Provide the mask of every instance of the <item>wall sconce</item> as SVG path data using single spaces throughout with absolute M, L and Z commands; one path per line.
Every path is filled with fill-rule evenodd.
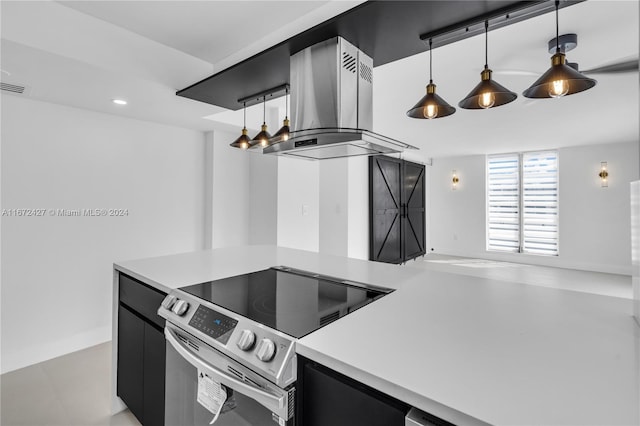
M 459 178 L 456 170 L 452 170 L 452 190 L 456 190 L 459 182 Z
M 598 175 L 600 177 L 601 181 L 601 187 L 608 187 L 608 176 L 609 176 L 607 162 L 601 162 L 601 164 L 600 171 Z

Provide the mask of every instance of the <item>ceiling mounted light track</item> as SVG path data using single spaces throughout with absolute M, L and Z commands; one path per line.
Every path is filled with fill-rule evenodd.
M 597 82 L 595 79 L 588 78 L 566 63 L 566 57 L 560 46 L 561 41 L 559 35 L 559 22 L 558 11 L 560 2 L 555 0 L 556 27 L 556 52 L 551 59 L 552 66 L 537 80 L 527 89 L 522 94 L 528 98 L 556 98 L 581 92 L 589 89 L 595 86 Z
M 269 145 L 269 141 L 271 138 L 271 136 L 267 130 L 266 119 L 266 96 L 263 96 L 263 123 L 261 127 L 261 131 L 251 140 L 250 145 L 252 147 L 258 146 L 263 148 Z
M 487 109 L 504 105 L 513 101 L 517 98 L 517 94 L 509 90 L 492 79 L 492 71 L 488 66 L 488 20 L 484 21 L 485 29 L 485 62 L 484 69 L 481 73 L 481 82 L 477 84 L 474 88 L 463 100 L 459 102 L 458 107 L 465 109 Z
M 232 147 L 239 148 L 245 150 L 250 147 L 250 139 L 248 136 L 248 132 L 246 126 L 246 101 L 243 104 L 243 127 L 241 136 L 236 139 L 236 140 L 229 145 Z
M 267 130 L 266 119 L 266 98 L 269 97 L 270 99 L 284 95 L 286 96 L 285 101 L 288 102 L 289 84 L 285 84 L 248 96 L 238 99 L 238 103 L 243 104 L 243 124 L 242 135 L 229 146 L 245 150 L 250 148 L 256 151 L 260 148 L 264 148 L 278 142 L 282 142 L 288 140 L 290 136 L 288 113 L 288 103 L 285 104 L 286 114 L 283 124 L 285 125 L 272 137 Z M 263 106 L 263 124 L 260 132 L 252 139 L 247 135 L 246 120 L 246 112 L 247 106 L 258 105 L 260 102 Z
M 421 98 L 406 114 L 411 118 L 428 119 L 442 118 L 451 115 L 457 110 L 445 101 L 440 96 L 436 94 L 436 86 L 433 82 L 432 77 L 432 39 L 429 39 L 429 83 L 426 87 L 426 95 Z

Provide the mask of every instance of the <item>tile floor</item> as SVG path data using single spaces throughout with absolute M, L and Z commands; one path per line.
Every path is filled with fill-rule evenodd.
M 110 412 L 111 372 L 111 342 L 99 345 L 4 374 L 0 378 L 0 425 L 5 426 L 23 425 L 38 426 L 44 425 L 77 426 L 111 425 L 126 426 L 141 425 L 128 410 L 112 416 Z
M 421 258 L 407 262 L 407 266 L 478 277 L 501 281 L 506 281 L 520 284 L 540 286 L 550 288 L 583 292 L 600 295 L 630 299 L 633 299 L 632 277 L 628 275 L 621 275 L 523 264 L 482 259 L 465 258 L 435 254 L 429 254 Z

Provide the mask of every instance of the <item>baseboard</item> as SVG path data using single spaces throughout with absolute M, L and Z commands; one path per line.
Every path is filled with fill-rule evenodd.
M 4 343 L 3 350 L 0 373 L 3 374 L 51 359 L 93 346 L 112 340 L 111 327 L 109 326 L 90 330 L 58 341 L 41 344 L 35 344 L 26 348 L 22 348 L 11 352 Z

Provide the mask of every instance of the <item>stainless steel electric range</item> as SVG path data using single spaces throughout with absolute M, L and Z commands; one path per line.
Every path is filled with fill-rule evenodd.
M 165 334 L 167 344 L 165 421 L 167 425 L 260 425 L 276 424 L 290 426 L 295 424 L 296 340 L 387 294 L 391 290 L 284 267 L 273 267 L 266 270 L 189 286 L 172 291 L 163 301 L 158 313 L 166 319 Z

